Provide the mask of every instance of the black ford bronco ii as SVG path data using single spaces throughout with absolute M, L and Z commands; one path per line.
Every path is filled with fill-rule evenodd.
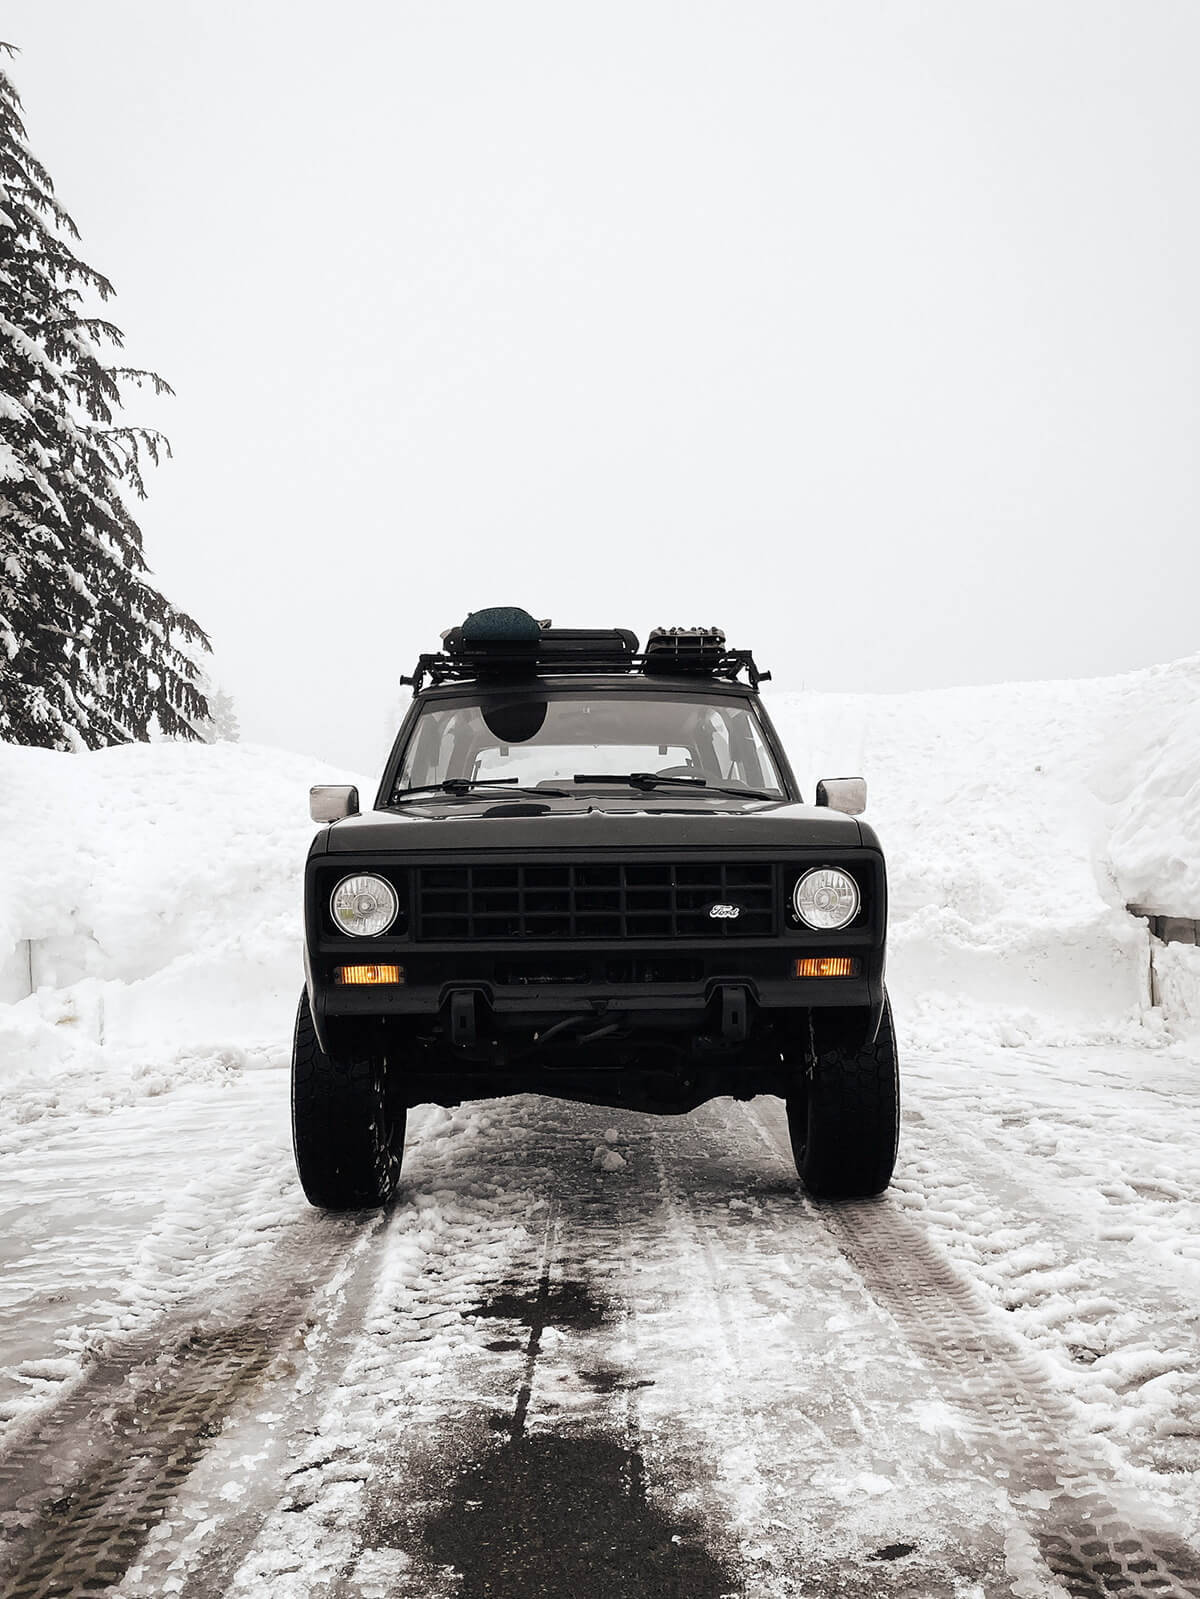
M 415 691 L 370 812 L 360 815 L 355 788 L 313 788 L 311 814 L 320 823 L 305 872 L 306 979 L 295 1030 L 292 1082 L 294 1148 L 302 1187 L 313 1204 L 337 1210 L 385 1203 L 398 1183 L 408 1107 L 531 1092 L 658 1113 L 685 1112 L 718 1095 L 784 1097 L 798 1175 L 814 1196 L 871 1196 L 887 1187 L 895 1163 L 899 1102 L 896 1051 L 884 977 L 887 904 L 884 858 L 872 828 L 856 819 L 866 803 L 861 779 L 826 781 L 806 806 L 756 688 L 765 675 L 716 630 L 655 630 L 642 654 L 631 632 L 555 630 L 514 609 L 476 612 L 405 680 Z

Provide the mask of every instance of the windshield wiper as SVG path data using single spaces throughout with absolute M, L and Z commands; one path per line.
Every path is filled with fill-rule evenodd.
M 662 775 L 649 772 L 637 772 L 628 774 L 575 774 L 574 781 L 579 784 L 600 783 L 623 783 L 644 791 L 648 791 L 660 786 L 678 786 L 689 789 L 702 789 L 707 793 L 768 800 L 779 797 L 748 788 L 710 785 L 706 778 L 674 775 Z
M 396 791 L 392 797 L 391 803 L 396 804 L 414 795 L 445 793 L 457 796 L 465 796 L 475 789 L 488 786 L 510 786 L 518 792 L 555 797 L 570 797 L 568 791 L 561 789 L 520 785 L 519 778 L 487 779 L 476 779 L 456 777 L 446 779 L 439 783 L 420 785 Z

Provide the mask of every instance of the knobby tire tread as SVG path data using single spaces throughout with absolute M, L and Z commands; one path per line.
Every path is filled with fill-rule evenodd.
M 306 992 L 301 997 L 296 1020 L 292 1067 L 292 1127 L 297 1171 L 307 1199 L 316 1206 L 334 1211 L 379 1207 L 392 1197 L 400 1176 L 406 1114 L 389 1107 L 382 1083 L 382 1063 L 372 1057 L 334 1059 L 325 1053 L 317 1039 Z
M 814 1027 L 814 1048 L 804 1092 L 787 1097 L 788 1124 L 797 1171 L 807 1190 L 817 1198 L 866 1198 L 884 1192 L 894 1172 L 899 1132 L 899 1088 L 897 1058 L 890 1005 L 886 998 L 876 1039 L 853 1049 L 821 1036 L 819 1025 Z

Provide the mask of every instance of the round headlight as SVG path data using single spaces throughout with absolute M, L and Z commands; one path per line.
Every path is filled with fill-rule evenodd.
M 796 883 L 792 901 L 797 915 L 812 929 L 827 931 L 843 928 L 854 919 L 859 910 L 861 899 L 857 884 L 851 876 L 835 868 L 821 867 L 806 872 Z
M 385 932 L 395 921 L 399 908 L 397 895 L 390 884 L 378 876 L 359 874 L 342 879 L 334 890 L 329 903 L 335 925 L 343 932 L 356 937 L 376 936 Z

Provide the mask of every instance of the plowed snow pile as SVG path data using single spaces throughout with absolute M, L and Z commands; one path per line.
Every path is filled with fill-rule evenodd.
M 1179 917 L 1200 918 L 1200 654 L 1175 663 L 1107 679 L 1000 685 L 897 695 L 775 694 L 767 701 L 808 798 L 818 778 L 862 773 L 869 781 L 868 812 L 887 852 L 891 887 L 889 981 L 911 1036 L 984 1037 L 1000 1043 L 1084 1041 L 1124 1035 L 1146 1022 L 1149 950 L 1145 923 L 1126 914 L 1130 903 Z M 1200 1020 L 1200 950 L 1172 945 L 1156 954 L 1172 1026 Z
M 1116 678 L 871 696 L 776 692 L 768 700 L 808 797 L 818 777 L 862 773 L 870 784 L 869 819 L 888 852 L 892 895 L 890 980 L 905 1036 L 932 1042 L 944 1037 L 1049 1042 L 1161 1033 L 1162 1016 L 1148 1014 L 1146 928 L 1123 909 L 1135 902 L 1178 916 L 1200 917 L 1200 656 Z M 252 746 L 159 744 L 71 756 L 0 745 L 0 1073 L 10 1120 L 92 1105 L 100 1109 L 187 1078 L 285 1059 L 300 982 L 300 879 L 312 827 L 305 810 L 310 782 L 356 780 L 368 795 L 373 782 L 291 754 Z M 1174 945 L 1160 953 L 1160 977 L 1172 1027 L 1200 1021 L 1200 950 Z
M 303 756 L 235 744 L 132 745 L 89 754 L 61 754 L 0 745 L 0 999 L 0 1075 L 9 1121 L 91 1105 L 99 1109 L 193 1078 L 286 1059 L 292 1016 L 303 979 L 299 931 L 301 868 L 314 830 L 306 811 L 310 783 L 354 779 Z

